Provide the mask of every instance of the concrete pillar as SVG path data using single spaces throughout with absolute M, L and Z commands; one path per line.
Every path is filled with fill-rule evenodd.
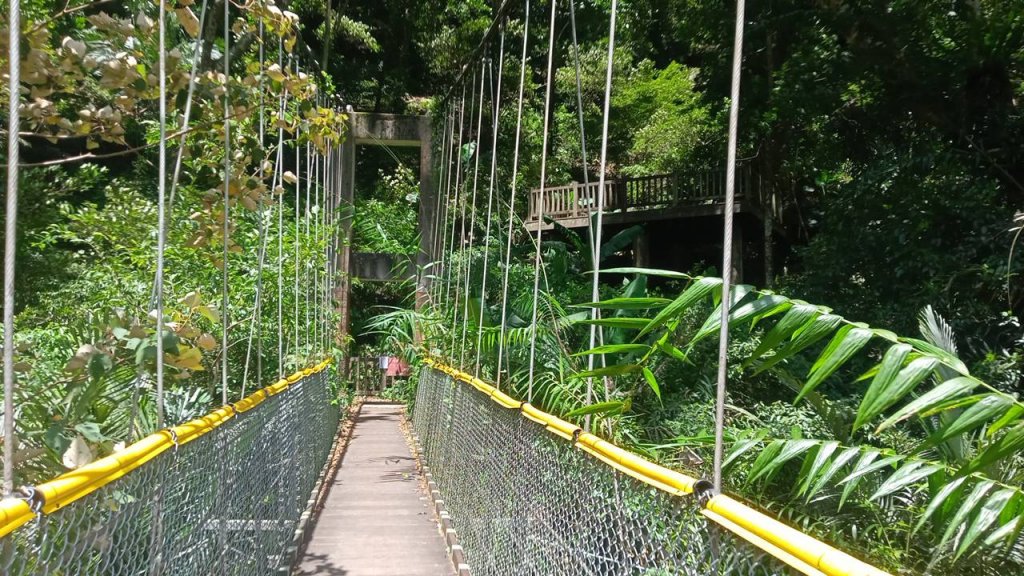
M 644 231 L 633 241 L 634 267 L 650 267 L 650 242 L 649 233 L 645 226 Z
M 419 202 L 418 219 L 420 234 L 420 247 L 416 262 L 418 269 L 416 308 L 419 309 L 426 305 L 430 287 L 427 267 L 435 258 L 434 248 L 437 231 L 437 188 L 434 181 L 432 139 L 432 125 L 430 116 L 421 116 L 418 121 L 418 129 L 420 144 Z
M 354 213 L 355 174 L 356 156 L 356 141 L 351 137 L 353 121 L 350 107 L 348 123 L 348 134 L 337 153 L 339 157 L 336 163 L 338 173 L 335 180 L 338 184 L 337 189 L 337 213 L 339 220 L 339 243 L 336 269 L 338 286 L 336 296 L 340 319 L 338 331 L 342 353 L 347 353 L 350 328 L 350 307 L 351 293 L 350 270 L 352 238 L 352 224 Z

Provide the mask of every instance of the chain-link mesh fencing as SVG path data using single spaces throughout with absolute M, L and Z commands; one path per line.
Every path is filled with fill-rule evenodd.
M 286 573 L 293 559 L 299 523 L 331 451 L 341 413 L 331 396 L 328 370 L 321 370 L 292 383 L 288 388 L 195 439 L 165 451 L 138 468 L 58 510 L 41 514 L 0 540 L 0 573 L 7 575 L 90 576 L 268 575 Z
M 797 573 L 785 564 L 703 517 L 695 497 L 672 495 L 618 471 L 547 431 L 545 427 L 491 400 L 487 395 L 433 368 L 422 369 L 413 425 L 423 449 L 423 455 L 441 494 L 474 575 L 627 575 L 648 576 L 687 575 L 776 575 Z

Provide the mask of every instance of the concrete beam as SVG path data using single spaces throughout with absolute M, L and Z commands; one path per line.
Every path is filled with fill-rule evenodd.
M 376 145 L 421 147 L 421 116 L 352 112 L 350 116 L 351 126 L 351 137 L 357 145 Z
M 350 263 L 350 276 L 364 282 L 382 282 L 414 279 L 416 275 L 416 268 L 410 255 L 382 253 L 352 253 Z

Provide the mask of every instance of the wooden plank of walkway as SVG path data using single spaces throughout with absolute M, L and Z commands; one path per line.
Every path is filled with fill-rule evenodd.
M 303 557 L 294 574 L 304 576 L 448 576 L 454 574 L 453 568 L 410 450 L 400 426 L 403 409 L 401 405 L 366 403 L 356 417 L 351 439 Z

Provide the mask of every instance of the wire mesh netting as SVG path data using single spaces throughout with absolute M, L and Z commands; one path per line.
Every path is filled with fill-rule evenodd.
M 103 576 L 132 575 L 247 575 L 278 574 L 291 563 L 300 520 L 330 453 L 341 411 L 332 402 L 326 369 L 305 377 L 250 410 L 240 414 L 194 440 L 164 452 L 137 469 L 61 509 L 42 515 L 0 540 L 0 573 L 7 575 Z
M 795 574 L 787 565 L 702 517 L 695 498 L 671 495 L 609 467 L 512 409 L 502 407 L 481 392 L 433 368 L 422 369 L 414 414 L 414 427 L 423 449 L 423 456 L 437 484 L 474 575 L 641 575 L 645 576 L 690 575 L 768 575 Z

